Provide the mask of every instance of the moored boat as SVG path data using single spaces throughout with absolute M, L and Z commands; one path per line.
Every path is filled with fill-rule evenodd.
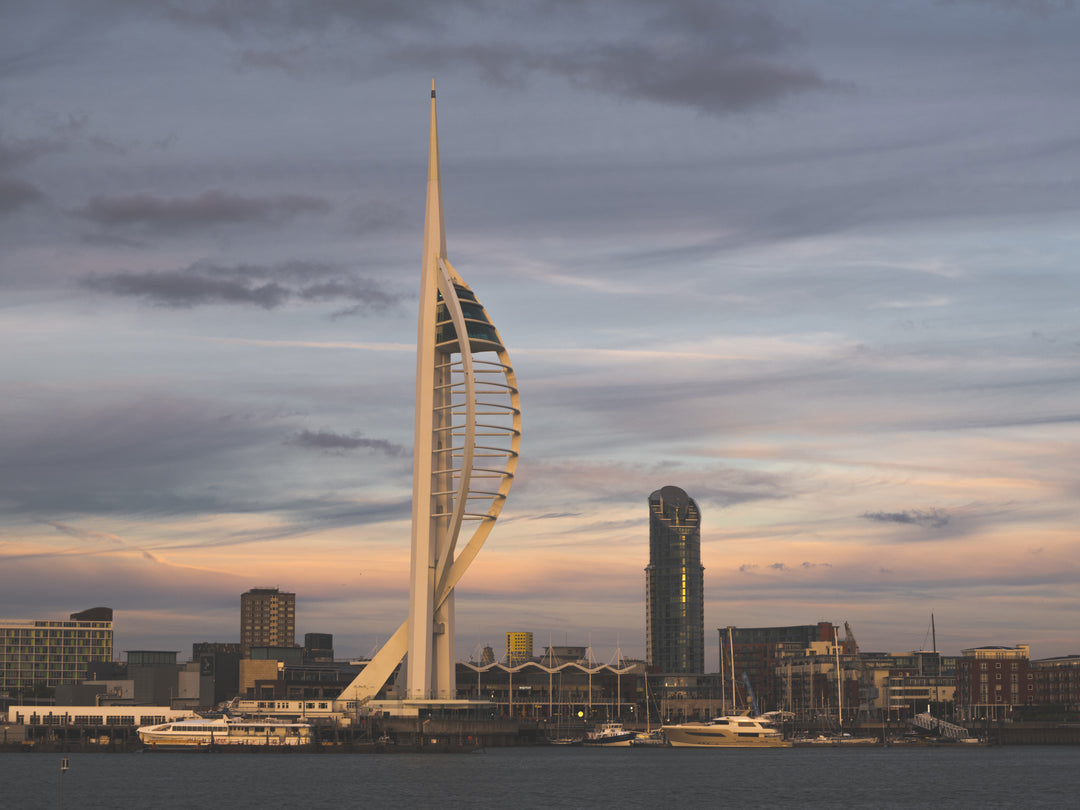
M 600 728 L 589 733 L 583 740 L 583 745 L 590 746 L 608 746 L 629 747 L 635 736 L 635 732 L 625 729 L 621 723 L 617 722 L 602 723 Z
M 833 735 L 823 735 L 811 738 L 803 738 L 794 740 L 794 745 L 799 746 L 841 746 L 864 745 L 877 745 L 881 743 L 880 737 L 855 737 L 849 734 Z
M 669 744 L 659 729 L 652 731 L 638 732 L 631 741 L 631 746 L 636 747 L 667 747 Z
M 219 746 L 244 746 L 276 748 L 305 746 L 311 744 L 311 726 L 307 723 L 289 722 L 270 719 L 248 720 L 223 717 L 214 719 L 202 718 L 188 719 L 137 728 L 138 736 L 143 745 L 152 749 L 198 749 Z
M 763 718 L 747 714 L 735 716 L 719 716 L 707 722 L 690 722 L 663 726 L 662 731 L 671 747 L 696 747 L 701 748 L 724 747 L 791 747 L 791 742 L 784 739 L 782 733 Z

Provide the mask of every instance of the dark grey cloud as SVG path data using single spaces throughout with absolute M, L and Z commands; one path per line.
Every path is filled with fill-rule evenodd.
M 27 165 L 41 157 L 64 149 L 64 144 L 59 139 L 45 137 L 16 139 L 0 136 L 0 171 L 8 171 Z
M 316 197 L 298 194 L 282 194 L 258 196 L 244 196 L 212 188 L 195 197 L 183 198 L 165 198 L 146 193 L 140 193 L 123 196 L 95 196 L 75 212 L 78 216 L 105 227 L 138 227 L 167 232 L 185 231 L 223 224 L 280 224 L 302 214 L 320 214 L 328 212 L 331 207 L 327 201 Z
M 258 284 L 245 279 L 212 277 L 207 275 L 185 271 L 151 273 L 121 273 L 91 278 L 82 283 L 89 289 L 118 296 L 142 297 L 157 306 L 181 308 L 210 304 L 248 304 L 268 309 L 281 306 L 288 300 L 289 292 L 280 285 L 275 283 Z
M 390 457 L 400 457 L 408 454 L 408 449 L 398 444 L 386 440 L 365 438 L 359 434 L 344 435 L 327 431 L 314 431 L 304 430 L 289 443 L 302 447 L 334 452 L 362 449 L 376 450 Z
M 924 528 L 943 528 L 950 523 L 950 517 L 947 513 L 937 509 L 932 509 L 925 511 L 916 509 L 890 513 L 886 512 L 867 513 L 861 514 L 862 518 L 876 522 L 912 525 L 918 525 Z
M 435 69 L 457 64 L 469 65 L 490 83 L 505 86 L 519 85 L 538 73 L 561 77 L 576 85 L 613 96 L 691 108 L 712 114 L 742 110 L 799 93 L 822 90 L 830 85 L 814 68 L 785 61 L 784 52 L 798 37 L 764 4 L 747 0 L 680 0 L 660 5 L 642 0 L 615 5 L 597 0 L 546 0 L 508 5 L 479 0 L 400 2 L 332 0 L 297 0 L 268 3 L 227 0 L 203 0 L 199 2 L 171 2 L 158 7 L 170 19 L 192 25 L 216 27 L 240 38 L 254 31 L 274 34 L 286 44 L 242 50 L 240 67 L 300 73 L 326 58 L 312 38 L 334 27 L 346 26 L 384 52 L 376 59 L 369 48 L 359 57 L 372 69 L 385 69 L 385 64 L 416 64 L 420 59 Z M 436 43 L 431 41 L 432 32 L 445 32 Z M 582 29 L 591 32 L 587 39 L 579 38 Z
M 600 3 L 553 3 L 536 5 L 523 29 L 542 32 L 548 24 L 566 26 L 560 35 L 554 25 L 549 38 L 541 34 L 511 42 L 469 41 L 463 38 L 425 49 L 424 54 L 436 64 L 470 64 L 491 83 L 507 86 L 522 85 L 537 71 L 562 78 L 575 85 L 617 97 L 691 108 L 710 114 L 744 110 L 795 94 L 826 89 L 832 85 L 811 67 L 793 64 L 782 58 L 783 50 L 795 40 L 795 35 L 761 4 L 732 0 L 726 2 L 684 1 L 660 5 L 644 2 L 619 5 L 617 20 L 610 18 L 611 6 Z M 554 44 L 567 40 L 566 31 L 574 29 L 584 16 L 593 16 L 592 37 L 569 46 Z M 413 52 L 402 49 L 399 58 Z
M 547 64 L 548 69 L 582 85 L 614 95 L 694 108 L 709 113 L 741 110 L 793 94 L 826 88 L 827 82 L 813 69 L 787 63 L 781 54 L 797 37 L 764 3 L 739 1 L 683 0 L 661 5 L 645 2 L 639 4 L 641 17 L 635 35 L 610 42 L 592 43 L 574 53 L 564 53 Z
M 1072 10 L 1076 8 L 1076 0 L 938 0 L 940 5 L 954 5 L 969 4 L 989 6 L 1044 17 L 1056 13 Z
M 0 215 L 11 213 L 29 204 L 43 200 L 45 195 L 35 186 L 20 179 L 0 177 Z
M 182 270 L 138 273 L 129 272 L 97 275 L 80 282 L 82 286 L 93 291 L 123 297 L 138 297 L 155 306 L 181 308 L 220 304 L 253 306 L 270 310 L 294 302 L 332 302 L 348 304 L 336 315 L 349 315 L 361 312 L 380 311 L 396 307 L 406 295 L 388 290 L 374 280 L 353 276 L 337 268 L 317 263 L 295 261 L 270 266 L 244 264 L 227 266 L 208 262 L 198 262 Z
M 0 433 L 0 490 L 5 494 L 0 508 L 8 518 L 27 516 L 68 524 L 74 514 L 170 514 L 248 511 L 258 500 L 220 471 L 231 468 L 226 460 L 260 446 L 272 446 L 279 430 L 274 416 L 236 412 L 215 404 L 174 396 L 147 395 L 111 404 L 83 404 L 80 397 L 57 396 L 33 410 L 4 413 L 5 430 Z
M 411 0 L 405 3 L 398 0 L 277 0 L 269 3 L 258 0 L 166 0 L 156 5 L 159 12 L 178 22 L 196 26 L 209 26 L 237 35 L 253 30 L 266 31 L 286 31 L 305 29 L 320 31 L 340 25 L 355 27 L 362 31 L 379 31 L 389 26 L 408 25 L 430 27 L 437 25 L 440 20 L 464 8 L 482 8 L 492 4 L 480 0 L 457 0 L 450 2 L 435 0 Z

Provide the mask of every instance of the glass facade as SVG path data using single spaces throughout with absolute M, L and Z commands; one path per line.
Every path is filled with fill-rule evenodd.
M 647 635 L 648 665 L 656 671 L 664 673 L 704 673 L 704 604 L 703 569 L 700 559 L 700 512 L 694 500 L 678 487 L 667 486 L 652 493 L 649 498 L 650 522 L 650 561 L 646 571 Z

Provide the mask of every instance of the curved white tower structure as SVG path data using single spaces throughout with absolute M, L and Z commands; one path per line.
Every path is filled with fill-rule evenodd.
M 409 617 L 350 686 L 342 692 L 340 699 L 362 700 L 374 697 L 407 652 L 407 698 L 413 700 L 453 700 L 456 696 L 454 628 L 454 588 L 490 534 L 512 484 L 520 445 L 520 404 L 514 373 L 504 346 L 486 311 L 447 259 L 439 171 L 435 89 L 432 83 L 428 182 L 418 325 L 410 595 Z M 472 532 L 462 546 L 458 541 L 467 525 Z

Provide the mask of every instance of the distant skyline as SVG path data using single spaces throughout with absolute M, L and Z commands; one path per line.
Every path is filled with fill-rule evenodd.
M 338 655 L 367 655 L 407 614 L 414 364 L 430 79 L 437 79 L 447 251 L 501 330 L 521 387 L 525 434 L 516 484 L 494 532 L 456 591 L 458 656 L 527 629 L 537 640 L 644 658 L 649 492 L 678 485 L 701 506 L 707 671 L 718 662 L 716 627 L 850 622 L 863 649 L 900 652 L 925 646 L 932 611 L 941 651 L 1027 641 L 1034 659 L 1079 652 L 1080 303 L 1080 104 L 1080 6 L 1070 0 L 914 0 L 907 2 L 740 0 L 650 2 L 433 0 L 396 4 L 285 0 L 271 4 L 181 0 L 11 0 L 0 7 L 0 375 L 0 617 L 45 619 L 104 604 L 116 609 L 116 649 L 189 649 L 194 641 L 239 641 L 239 594 L 265 585 L 296 593 L 297 633 L 333 632 Z

